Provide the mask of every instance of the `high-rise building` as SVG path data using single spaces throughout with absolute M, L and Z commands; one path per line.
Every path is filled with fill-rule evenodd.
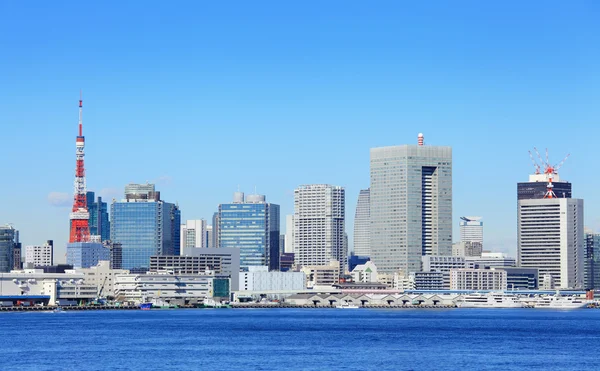
M 530 174 L 528 182 L 523 182 L 517 183 L 517 200 L 534 199 L 543 199 L 548 191 L 548 176 L 545 174 Z M 558 174 L 553 174 L 552 183 L 554 192 L 557 198 L 572 198 L 572 187 L 571 183 L 564 181 L 560 181 L 560 178 Z
M 244 270 L 251 266 L 267 266 L 272 270 L 279 270 L 279 244 L 280 224 L 279 205 L 267 203 L 264 195 L 249 195 L 245 198 L 243 192 L 235 192 L 233 203 L 219 205 L 218 220 L 219 224 L 218 231 L 219 248 L 235 248 L 240 249 L 240 265 Z
M 213 215 L 212 222 L 212 239 L 213 247 L 216 248 L 220 248 L 219 233 L 219 212 L 215 212 Z
M 419 145 L 406 145 L 377 148 L 372 148 L 370 153 L 371 171 L 370 204 L 371 228 L 371 259 L 382 273 L 391 273 L 399 271 L 407 277 L 409 272 L 420 271 L 422 255 L 435 255 L 450 256 L 452 251 L 452 147 L 423 145 L 423 135 L 419 134 Z
M 371 221 L 370 216 L 370 189 L 360 190 L 355 214 L 354 225 L 354 255 L 361 256 L 370 256 L 370 225 Z
M 87 191 L 86 196 L 87 207 L 89 214 L 89 225 L 90 235 L 100 235 L 102 241 L 110 240 L 110 224 L 107 203 L 102 201 L 102 197 L 98 197 L 95 201 L 95 192 Z
M 285 246 L 285 251 L 283 251 L 287 254 L 293 254 L 294 252 L 294 216 L 293 214 L 291 215 L 287 215 L 286 217 L 286 221 Z
M 128 269 L 133 272 L 147 271 L 150 261 L 150 257 L 154 255 L 180 255 L 180 231 L 181 219 L 179 207 L 174 204 L 166 202 L 160 199 L 160 192 L 155 192 L 153 184 L 139 185 L 131 184 L 126 187 L 126 199 L 119 202 L 113 202 L 111 206 L 111 242 L 121 244 L 122 260 L 122 269 Z
M 213 226 L 209 225 L 207 225 L 206 228 L 205 236 L 207 243 L 207 248 L 215 248 L 213 238 Z
M 334 260 L 339 262 L 339 268 L 341 272 L 345 272 L 347 265 L 347 249 L 344 238 L 345 234 L 345 191 L 343 187 L 323 184 L 303 185 L 295 189 L 295 211 L 293 219 L 294 225 L 293 237 L 295 264 L 302 266 L 323 266 L 328 265 Z
M 543 287 L 558 288 L 583 288 L 584 282 L 584 263 L 585 247 L 583 207 L 583 200 L 570 198 L 545 198 L 543 199 L 524 199 L 518 200 L 518 249 L 517 263 L 519 267 L 530 268 L 538 268 L 540 281 L 546 282 Z
M 600 234 L 589 232 L 587 232 L 585 236 L 586 240 L 585 275 L 585 289 L 600 289 Z
M 5 272 L 9 272 L 13 269 L 14 263 L 14 249 L 17 243 L 18 239 L 18 232 L 10 224 L 5 226 L 0 226 L 0 273 Z
M 89 268 L 97 265 L 100 261 L 104 260 L 109 261 L 110 257 L 110 250 L 101 243 L 99 239 L 96 241 L 67 243 L 67 264 L 73 266 L 73 268 Z
M 48 240 L 45 244 L 41 245 L 31 245 L 25 247 L 25 263 L 28 268 L 32 268 L 42 266 L 53 266 L 53 240 Z
M 280 257 L 284 252 L 285 254 L 285 234 L 280 234 L 279 241 L 279 251 Z
M 459 222 L 460 232 L 460 242 L 464 242 L 479 243 L 483 249 L 483 222 L 480 220 L 483 218 L 476 216 L 474 217 L 470 216 L 468 217 L 460 217 L 461 221 Z
M 198 220 L 187 220 L 186 223 L 181 225 L 181 232 L 180 251 L 184 251 L 184 249 L 189 248 L 208 248 L 207 233 L 207 227 L 206 220 L 202 219 Z

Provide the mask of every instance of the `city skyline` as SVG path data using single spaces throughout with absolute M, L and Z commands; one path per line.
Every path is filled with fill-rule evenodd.
M 585 225 L 598 232 L 600 198 L 593 190 L 598 177 L 591 171 L 597 133 L 596 80 L 593 14 L 586 4 L 569 8 L 557 3 L 544 3 L 542 15 L 539 3 L 512 5 L 514 11 L 495 16 L 495 5 L 476 5 L 468 11 L 412 5 L 367 10 L 380 16 L 357 18 L 359 8 L 324 5 L 323 14 L 337 14 L 330 27 L 308 12 L 286 17 L 285 6 L 273 8 L 268 16 L 243 6 L 221 25 L 184 16 L 179 25 L 172 21 L 173 13 L 163 12 L 168 25 L 165 36 L 152 31 L 153 27 L 120 14 L 95 13 L 89 4 L 80 4 L 77 10 L 52 6 L 33 10 L 14 4 L 1 5 L 7 14 L 28 12 L 33 23 L 27 27 L 16 17 L 7 17 L 0 27 L 9 37 L 4 50 L 13 57 L 0 62 L 0 66 L 10 72 L 1 86 L 0 121 L 7 127 L 5 144 L 0 149 L 12 181 L 4 183 L 0 224 L 11 223 L 20 231 L 23 245 L 35 245 L 54 239 L 57 262 L 63 261 L 68 232 L 68 213 L 72 204 L 73 140 L 76 135 L 78 91 L 83 88 L 87 186 L 106 202 L 122 198 L 122 187 L 128 183 L 155 182 L 166 199 L 180 204 L 183 220 L 209 218 L 240 184 L 246 192 L 255 188 L 281 207 L 281 216 L 293 213 L 293 189 L 302 184 L 336 184 L 346 188 L 347 210 L 355 210 L 359 191 L 369 187 L 369 149 L 415 143 L 417 133 L 424 132 L 426 144 L 453 147 L 453 234 L 456 241 L 459 215 L 482 215 L 486 222 L 486 249 L 516 254 L 516 213 L 515 186 L 534 172 L 526 153 L 534 147 L 549 148 L 553 164 L 571 152 L 560 176 L 573 184 L 573 197 L 585 199 Z M 192 174 L 183 163 L 189 160 L 201 164 L 204 175 Z M 228 22 L 238 22 L 247 35 L 225 31 Z M 250 142 L 263 139 L 272 144 L 248 151 Z M 334 155 L 339 159 L 333 172 L 325 158 Z M 353 231 L 353 213 L 347 213 L 346 231 Z M 425 14 L 435 26 L 428 30 L 422 24 Z M 48 47 L 23 52 L 23 47 L 40 44 Z M 157 17 L 158 9 L 144 9 L 145 15 Z M 118 27 L 112 29 L 105 19 L 112 19 Z M 166 149 L 165 143 L 175 143 L 175 149 Z M 225 11 L 216 6 L 207 13 Z M 33 175 L 42 181 L 26 182 Z M 369 50 L 357 57 L 356 50 Z M 204 48 L 186 48 L 200 43 Z M 127 22 L 128 31 L 118 26 Z M 430 60 L 445 60 L 434 65 Z

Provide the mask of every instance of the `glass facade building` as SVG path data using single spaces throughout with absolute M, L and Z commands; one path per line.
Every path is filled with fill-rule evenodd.
M 586 239 L 586 250 L 585 273 L 585 289 L 600 289 L 600 234 L 590 233 L 586 233 L 585 237 Z
M 101 243 L 97 242 L 76 242 L 67 244 L 67 264 L 73 266 L 73 268 L 89 268 L 97 265 L 100 260 L 110 261 L 110 250 Z
M 13 268 L 14 264 L 14 250 L 18 241 L 18 233 L 12 226 L 9 225 L 5 226 L 0 226 L 0 273 L 10 272 Z
M 250 266 L 268 266 L 270 270 L 279 270 L 279 254 L 280 218 L 279 205 L 265 202 L 265 197 L 260 195 L 249 195 L 246 201 L 243 195 L 237 192 L 234 203 L 219 205 L 218 219 L 218 239 L 220 248 L 236 248 L 240 250 L 240 265 L 242 269 L 246 269 Z
M 106 202 L 103 202 L 101 197 L 98 197 L 95 201 L 95 193 L 90 191 L 86 194 L 88 213 L 89 211 L 89 223 L 90 235 L 100 235 L 102 241 L 110 240 L 110 224 L 109 220 L 108 207 Z
M 180 255 L 180 230 L 181 218 L 179 209 L 176 205 L 160 201 L 127 201 L 115 202 L 111 205 L 111 242 L 121 244 L 121 263 L 122 269 L 127 269 L 138 272 L 149 270 L 150 256 L 157 255 Z
M 390 147 L 374 148 L 370 150 L 371 183 L 370 192 L 371 236 L 371 259 L 380 271 L 385 273 L 402 272 L 406 277 L 411 272 L 421 271 L 421 255 L 438 255 L 449 256 L 452 252 L 452 148 L 443 146 L 404 145 Z

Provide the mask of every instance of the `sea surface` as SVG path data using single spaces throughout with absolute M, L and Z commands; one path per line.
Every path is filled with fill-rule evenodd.
M 507 370 L 600 370 L 600 310 L 580 310 L 564 311 L 525 309 L 402 309 L 398 310 L 362 309 L 182 309 L 142 311 L 92 311 L 53 313 L 32 312 L 0 313 L 0 370 L 295 370 L 455 370 L 459 369 L 480 370 L 490 369 Z

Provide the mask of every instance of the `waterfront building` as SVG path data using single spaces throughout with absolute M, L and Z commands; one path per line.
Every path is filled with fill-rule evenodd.
M 229 277 L 216 275 L 212 272 L 208 271 L 202 274 L 178 274 L 169 271 L 149 272 L 141 274 L 123 274 L 115 276 L 115 299 L 122 302 L 150 302 L 158 306 L 180 306 L 201 303 L 210 298 L 228 299 L 230 294 Z
M 504 270 L 507 274 L 507 290 L 537 290 L 538 288 L 539 280 L 538 269 L 536 268 L 505 267 L 496 267 L 492 270 Z
M 286 225 L 285 242 L 284 247 L 285 245 L 285 253 L 289 254 L 293 254 L 295 252 L 294 241 L 294 216 L 293 214 L 291 215 L 287 215 L 286 218 Z
M 151 255 L 180 255 L 180 224 L 181 214 L 178 206 L 160 199 L 160 192 L 155 192 L 153 184 L 129 184 L 126 188 L 126 198 L 119 202 L 113 202 L 111 206 L 111 242 L 121 244 L 122 262 L 122 269 L 128 269 L 133 272 L 143 272 L 148 270 Z
M 286 272 L 292 270 L 294 266 L 294 253 L 283 253 L 280 258 L 280 271 L 282 272 Z
M 67 244 L 67 264 L 72 265 L 74 269 L 83 268 L 89 268 L 97 265 L 102 260 L 110 260 L 110 251 L 111 250 L 98 241 L 96 242 L 76 242 Z
M 447 289 L 445 282 L 445 276 L 443 272 L 439 271 L 423 271 L 421 272 L 410 272 L 408 277 L 410 289 L 417 290 L 440 290 Z
M 367 283 L 378 282 L 378 278 L 377 267 L 370 261 L 368 261 L 363 264 L 357 265 L 351 272 L 352 279 L 354 283 Z
M 208 270 L 213 271 L 218 275 L 227 275 L 231 276 L 231 280 L 232 290 L 238 290 L 237 284 L 239 280 L 240 262 L 240 250 L 235 248 L 221 248 L 217 249 L 207 248 L 195 248 L 186 250 L 186 255 L 177 256 L 171 255 L 158 255 L 150 257 L 150 272 L 168 271 L 172 271 L 177 274 L 202 274 Z
M 180 252 L 183 252 L 187 248 L 208 248 L 207 227 L 206 220 L 202 219 L 198 220 L 187 220 L 186 223 L 181 225 L 180 238 Z
M 600 234 L 598 234 L 588 231 L 585 233 L 586 245 L 585 270 L 585 286 L 586 290 L 596 289 L 600 289 Z
M 464 258 L 467 263 L 467 267 L 485 269 L 483 268 L 506 267 L 516 267 L 516 259 L 512 257 L 508 257 L 506 254 L 498 252 L 482 252 L 481 256 L 469 256 Z
M 313 185 L 302 185 L 295 190 L 294 212 L 294 230 L 293 234 L 294 242 L 295 264 L 299 266 L 319 266 L 328 265 L 332 259 L 339 262 L 339 269 L 344 273 L 347 263 L 347 246 L 344 240 L 345 232 L 345 191 L 343 187 L 321 184 Z
M 0 272 L 9 272 L 13 268 L 14 264 L 14 249 L 18 242 L 18 232 L 10 224 L 5 226 L 0 226 Z
M 480 257 L 483 251 L 481 243 L 476 241 L 461 241 L 452 245 L 452 256 L 473 257 Z
M 370 215 L 370 189 L 360 190 L 355 214 L 354 225 L 354 239 L 353 241 L 354 245 L 353 254 L 359 256 L 370 256 L 370 226 L 371 222 Z
M 450 290 L 506 290 L 507 286 L 507 273 L 505 270 L 485 269 L 478 269 L 465 268 L 461 269 L 452 269 L 450 272 Z
M 102 197 L 99 196 L 95 201 L 95 192 L 88 191 L 86 194 L 87 209 L 89 214 L 89 225 L 90 235 L 97 235 L 101 236 L 101 241 L 105 241 L 110 239 L 110 224 L 107 203 L 102 201 Z
M 307 287 L 312 288 L 322 286 L 331 286 L 339 283 L 340 271 L 339 261 L 333 260 L 327 265 L 302 266 L 300 271 L 304 273 L 306 277 Z
M 445 289 L 450 289 L 450 271 L 453 269 L 460 269 L 468 267 L 465 260 L 464 256 L 436 256 L 426 255 L 421 257 L 422 263 L 422 271 L 427 272 L 442 272 L 443 281 L 442 288 Z
M 269 272 L 267 267 L 251 266 L 247 272 L 241 272 L 239 278 L 239 291 L 261 291 L 265 292 L 272 291 L 297 291 L 306 289 L 306 278 L 304 272 Z
M 370 201 L 371 231 L 371 259 L 381 272 L 393 273 L 398 271 L 407 276 L 409 272 L 420 271 L 421 255 L 436 255 L 449 256 L 452 252 L 452 148 L 448 147 L 423 145 L 423 136 L 419 135 L 419 145 L 407 145 L 388 147 L 372 148 L 370 152 L 371 174 Z
M 460 234 L 460 242 L 474 242 L 478 243 L 483 247 L 483 222 L 481 221 L 482 217 L 476 216 L 471 216 L 467 217 L 460 217 L 461 221 L 459 222 Z
M 554 288 L 582 288 L 584 284 L 584 265 L 585 247 L 583 205 L 583 200 L 570 198 L 548 198 L 544 199 L 524 199 L 518 200 L 518 236 L 517 265 L 524 268 L 538 268 L 540 277 L 549 276 L 551 281 L 549 285 Z
M 114 284 L 116 275 L 127 274 L 131 273 L 127 270 L 119 269 L 112 269 L 110 266 L 110 261 L 106 260 L 102 260 L 95 266 L 87 268 L 83 268 L 68 270 L 64 273 L 83 274 L 83 280 L 86 285 L 94 286 L 96 289 L 96 297 L 101 298 L 114 298 Z
M 218 217 L 219 225 L 219 238 L 220 248 L 235 248 L 240 250 L 240 264 L 243 270 L 251 266 L 262 266 L 267 265 L 272 270 L 279 270 L 279 239 L 280 225 L 279 205 L 267 203 L 264 195 L 249 195 L 245 198 L 243 192 L 235 192 L 233 203 L 219 205 L 219 213 Z
M 48 240 L 45 244 L 41 245 L 30 245 L 25 247 L 25 265 L 29 268 L 39 267 L 44 266 L 53 266 L 53 240 Z

